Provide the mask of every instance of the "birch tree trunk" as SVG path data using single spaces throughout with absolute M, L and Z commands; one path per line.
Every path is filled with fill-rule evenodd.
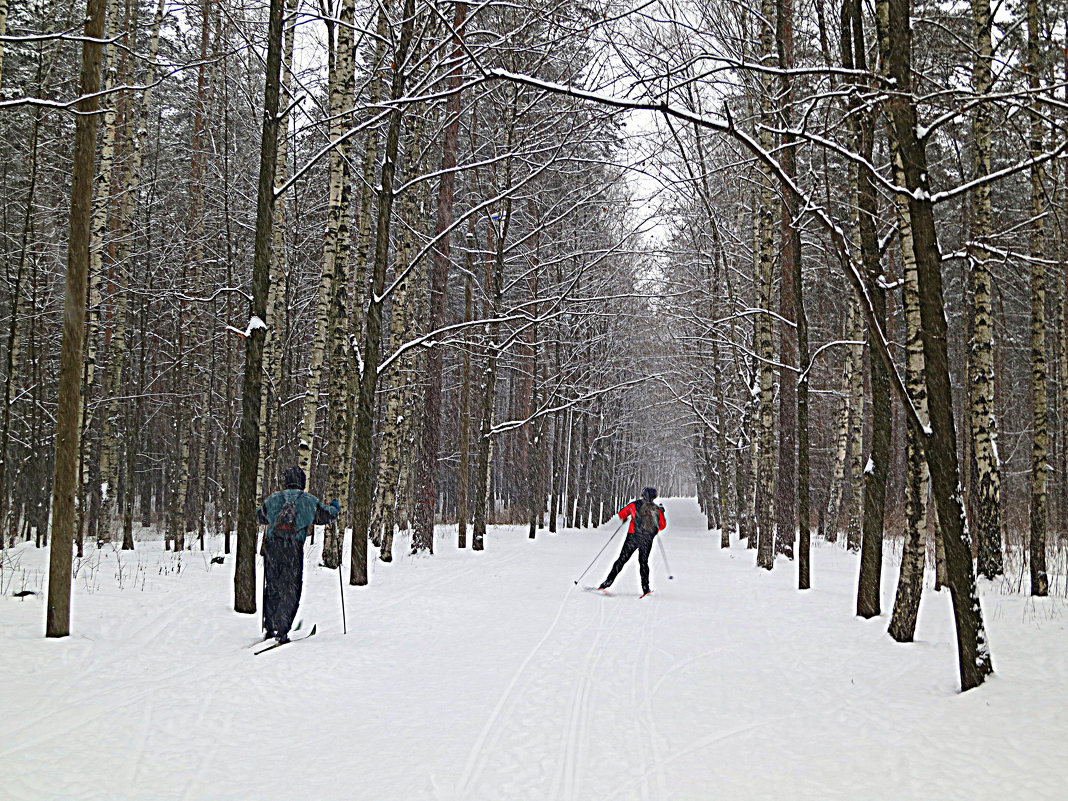
M 348 285 L 349 229 L 351 182 L 350 161 L 351 137 L 337 144 L 339 192 L 336 205 L 331 205 L 327 234 L 335 239 L 323 249 L 331 251 L 329 257 L 324 258 L 324 270 L 332 268 L 330 305 L 328 313 L 328 344 L 331 357 L 329 372 L 327 436 L 325 498 L 340 499 L 346 495 L 349 482 L 349 462 L 347 450 L 347 432 L 351 431 L 354 411 L 353 395 L 349 390 L 351 372 L 356 368 L 350 335 Z M 335 62 L 337 76 L 333 85 L 338 96 L 331 104 L 337 108 L 338 137 L 351 127 L 355 85 L 354 66 L 354 36 L 355 0 L 343 0 L 340 11 Z M 344 533 L 344 526 L 333 522 L 326 526 L 321 561 L 326 568 L 335 569 L 341 564 Z
M 347 219 L 348 163 L 342 156 L 341 147 L 337 144 L 344 132 L 343 121 L 352 110 L 346 94 L 348 65 L 352 64 L 352 28 L 342 23 L 338 28 L 336 49 L 329 76 L 330 140 L 333 145 L 329 158 L 329 195 L 326 231 L 324 237 L 322 269 L 320 277 L 317 311 L 309 362 L 298 451 L 298 463 L 311 483 L 313 445 L 315 437 L 324 358 L 336 321 L 333 315 L 337 312 L 335 279 L 336 273 L 335 264 L 341 242 L 339 229 L 343 219 Z M 340 14 L 353 14 L 353 5 L 350 0 L 343 0 Z M 324 564 L 331 566 L 326 560 L 326 548 L 324 543 Z
M 774 565 L 774 493 L 775 489 L 774 362 L 775 357 L 772 324 L 774 281 L 776 199 L 770 168 L 762 164 L 759 213 L 760 217 L 760 233 L 757 278 L 757 305 L 759 309 L 756 319 L 754 350 L 756 354 L 759 392 L 758 422 L 759 440 L 758 445 L 759 465 L 756 471 L 756 516 L 758 531 L 757 566 L 770 570 Z M 772 75 L 770 71 L 761 75 L 761 117 L 760 138 L 761 146 L 767 153 L 773 149 Z M 760 30 L 761 62 L 774 67 L 773 42 L 774 0 L 762 0 Z
M 917 136 L 917 122 L 911 83 L 911 0 L 877 0 L 876 17 L 881 59 L 899 90 L 887 103 L 904 172 L 917 268 L 926 381 L 931 427 L 924 446 L 946 552 L 947 573 L 957 634 L 958 662 L 962 691 L 979 686 L 993 669 L 972 567 L 970 541 L 962 501 L 947 351 L 947 332 L 941 274 L 941 256 L 937 240 L 924 143 Z
M 712 337 L 712 355 L 715 384 L 717 430 L 716 435 L 716 466 L 720 483 L 718 495 L 720 526 L 720 548 L 730 548 L 730 531 L 728 527 L 729 514 L 727 442 L 726 431 L 728 423 L 726 404 L 726 386 L 718 346 L 718 336 L 714 333 Z M 724 253 L 717 242 L 712 281 L 712 293 L 713 300 L 718 296 L 721 268 L 723 267 Z M 719 306 L 713 303 L 713 318 L 714 320 Z M 713 232 L 717 230 L 713 224 Z
M 7 19 L 9 7 L 9 0 L 0 0 L 0 37 L 6 36 L 7 28 Z M 5 51 L 5 42 L 0 38 L 0 89 L 3 85 L 3 63 Z
M 376 491 L 368 534 L 373 543 L 380 544 L 380 559 L 384 562 L 392 562 L 392 552 L 398 481 L 401 463 L 399 449 L 405 421 L 404 403 L 408 394 L 405 379 L 406 373 L 399 369 L 401 365 L 395 364 L 386 377 L 386 406 L 382 424 L 382 433 L 377 469 Z M 421 186 L 409 189 L 402 200 L 400 215 L 404 225 L 395 262 L 395 268 L 398 278 L 393 293 L 388 345 L 391 352 L 402 344 L 405 330 L 405 320 L 413 317 L 409 296 L 414 271 L 412 263 L 413 231 L 420 228 L 416 210 L 416 197 L 421 191 Z M 423 171 L 421 113 L 423 104 L 416 104 L 411 111 L 412 124 L 407 137 L 410 143 L 408 178 L 413 179 Z
M 85 360 L 83 368 L 82 433 L 81 495 L 82 501 L 78 510 L 79 552 L 88 514 L 99 508 L 96 499 L 101 488 L 90 485 L 96 468 L 87 462 L 93 449 L 91 406 L 96 374 L 99 322 L 101 316 L 104 242 L 112 199 L 111 186 L 117 132 L 115 95 L 105 94 L 104 124 L 98 172 L 95 179 L 90 238 L 88 304 L 86 318 Z M 117 45 L 104 44 L 104 67 L 103 92 L 110 93 L 114 86 L 117 75 Z M 118 27 L 119 11 L 119 0 L 109 0 L 106 36 L 115 36 Z M 95 528 L 97 521 L 94 515 L 88 518 L 91 528 Z
M 845 477 L 850 453 L 850 417 L 852 401 L 852 390 L 854 385 L 853 374 L 856 369 L 853 346 L 847 345 L 843 362 L 841 387 L 838 405 L 836 430 L 837 434 L 826 515 L 825 539 L 830 542 L 837 542 L 840 531 L 839 520 L 846 483 Z M 861 321 L 855 298 L 850 289 L 848 297 L 847 317 L 843 335 L 848 342 L 857 341 L 860 335 Z
M 889 630 L 890 636 L 899 642 L 909 642 L 913 640 L 923 586 L 926 552 L 929 481 L 929 474 L 922 437 L 912 425 L 906 429 L 905 531 L 899 578 Z M 925 374 L 923 334 L 920 310 L 919 281 L 907 194 L 900 192 L 894 195 L 903 271 L 902 304 L 905 327 L 905 383 L 908 395 L 922 423 L 928 424 L 927 393 Z M 906 181 L 904 164 L 896 139 L 894 128 L 890 125 L 889 134 L 891 158 L 896 186 L 904 187 Z
M 100 516 L 102 525 L 110 528 L 113 502 L 118 487 L 119 445 L 114 430 L 124 405 L 119 396 L 127 347 L 126 336 L 129 311 L 128 281 L 131 270 L 137 207 L 139 201 L 143 152 L 148 137 L 147 120 L 155 82 L 160 33 L 165 2 L 159 0 L 151 27 L 145 88 L 133 114 L 127 114 L 124 138 L 128 155 L 119 208 L 119 232 L 116 259 L 118 277 L 115 316 L 115 331 L 110 349 L 106 386 L 107 408 L 102 424 L 100 473 L 102 486 L 108 487 L 108 492 L 102 498 Z M 137 31 L 138 7 L 135 3 L 131 8 L 132 19 L 128 30 Z M 126 450 L 134 449 L 133 432 L 128 431 L 124 434 Z M 128 470 L 126 482 L 132 485 L 132 475 Z M 127 539 L 124 535 L 123 548 L 127 546 Z M 132 547 L 132 537 L 128 543 Z
M 973 489 L 978 556 L 977 571 L 991 579 L 1003 572 L 1002 559 L 1000 505 L 1000 466 L 996 443 L 997 433 L 994 400 L 993 318 L 991 304 L 991 281 L 990 262 L 994 255 L 985 247 L 991 233 L 992 210 L 989 184 L 981 184 L 974 189 L 972 199 L 972 241 L 969 257 L 972 298 L 972 338 L 969 363 L 969 378 L 971 447 L 977 475 L 976 485 Z M 990 94 L 992 83 L 991 0 L 972 0 L 976 55 L 973 66 L 972 85 L 975 95 L 980 97 Z M 986 102 L 978 102 L 975 107 L 972 122 L 974 156 L 972 177 L 978 181 L 990 173 L 991 108 Z
M 850 408 L 850 428 L 848 466 L 849 480 L 844 491 L 849 493 L 846 515 L 846 542 L 848 550 L 855 551 L 860 549 L 861 527 L 861 518 L 863 511 L 863 489 L 864 485 L 863 460 L 864 408 L 865 408 L 863 343 L 848 346 L 851 352 L 851 362 L 849 396 Z M 863 322 L 861 314 L 858 309 L 855 313 L 856 327 L 853 334 L 854 340 L 862 343 L 864 338 Z M 857 302 L 855 295 L 851 295 L 855 306 Z

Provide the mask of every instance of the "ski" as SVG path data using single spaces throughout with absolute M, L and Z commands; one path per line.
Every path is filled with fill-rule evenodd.
M 313 626 L 309 633 L 301 637 L 291 638 L 284 642 L 276 642 L 255 652 L 254 650 L 254 655 L 259 655 L 266 652 L 290 643 L 306 639 L 314 635 L 317 629 L 317 625 L 313 625 Z
M 639 596 L 639 600 L 653 594 L 653 591 L 649 590 L 651 591 L 646 592 Z
M 265 635 L 255 640 L 247 646 L 250 649 L 262 644 L 269 640 L 274 638 L 266 634 Z M 291 630 L 292 632 L 299 631 L 303 625 L 303 621 L 299 620 Z
M 599 593 L 606 596 L 610 596 L 613 594 L 607 589 L 602 589 L 598 587 L 594 586 L 584 586 L 583 591 Z

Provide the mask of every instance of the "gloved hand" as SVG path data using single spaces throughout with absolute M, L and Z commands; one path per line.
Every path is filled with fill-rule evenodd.
M 329 505 L 334 508 L 338 510 L 340 510 L 340 506 L 339 501 L 338 499 L 333 499 L 330 503 Z

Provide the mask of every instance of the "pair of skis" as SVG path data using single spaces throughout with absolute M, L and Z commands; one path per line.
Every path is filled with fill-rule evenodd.
M 590 586 L 583 587 L 584 591 L 599 593 L 612 598 L 612 593 L 607 589 L 602 589 L 598 587 Z M 648 592 L 644 593 L 639 596 L 639 599 L 645 598 L 653 594 L 653 590 Z
M 317 629 L 317 625 L 313 625 L 310 631 L 306 634 L 299 636 L 293 637 L 281 642 L 275 642 L 271 644 L 254 651 L 254 655 L 259 655 L 287 644 L 308 638 L 316 634 Z M 294 632 L 299 630 L 302 624 L 298 622 L 297 626 L 293 630 Z

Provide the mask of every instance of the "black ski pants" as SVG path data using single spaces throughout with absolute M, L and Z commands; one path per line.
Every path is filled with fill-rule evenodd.
M 649 582 L 649 558 L 653 545 L 655 534 L 632 532 L 627 535 L 620 553 L 602 586 L 607 587 L 611 586 L 618 574 L 637 550 L 638 553 L 640 578 L 643 592 L 648 593 L 650 589 Z
M 302 591 L 303 551 L 303 541 L 272 537 L 265 540 L 265 578 L 263 597 L 263 626 L 269 637 L 287 635 L 295 619 Z

